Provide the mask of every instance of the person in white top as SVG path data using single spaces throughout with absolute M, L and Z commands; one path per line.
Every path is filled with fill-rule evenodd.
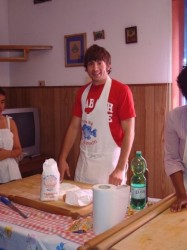
M 170 177 L 176 192 L 176 196 L 177 198 L 175 202 L 171 206 L 171 212 L 177 212 L 182 210 L 180 209 L 187 207 L 187 192 L 186 194 L 187 186 L 187 104 L 176 108 L 169 112 L 166 120 L 165 129 L 165 166 L 166 174 Z M 187 101 L 187 67 L 185 67 L 178 76 L 177 80 L 178 86 L 181 92 Z
M 14 180 L 23 178 L 21 176 L 21 175 L 17 161 L 17 158 L 21 155 L 22 151 L 22 150 L 19 138 L 17 127 L 13 119 L 7 116 L 4 116 L 2 113 L 5 108 L 6 99 L 6 95 L 4 89 L 0 87 L 0 183 L 5 183 Z
M 76 138 L 81 130 L 82 136 L 80 144 L 80 152 L 75 173 L 75 180 L 81 182 L 93 184 L 108 183 L 116 185 L 126 184 L 126 174 L 128 167 L 128 159 L 134 139 L 135 115 L 134 104 L 132 94 L 128 86 L 120 82 L 109 77 L 111 70 L 111 57 L 108 51 L 104 48 L 97 45 L 92 45 L 86 50 L 84 61 L 84 66 L 86 71 L 91 79 L 91 82 L 81 87 L 77 94 L 76 101 L 74 106 L 73 115 L 70 125 L 66 134 L 63 146 L 59 158 L 59 169 L 62 181 L 66 172 L 70 177 L 70 170 L 66 159 L 74 143 Z

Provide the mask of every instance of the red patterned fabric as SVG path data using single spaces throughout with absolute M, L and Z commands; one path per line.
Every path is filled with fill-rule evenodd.
M 77 243 L 81 245 L 82 245 L 88 240 L 94 237 L 95 236 L 93 232 L 94 231 L 89 231 L 86 233 L 81 234 L 73 233 L 68 230 L 73 223 L 75 221 L 70 217 L 53 214 L 45 212 L 32 208 L 24 206 L 17 204 L 14 203 L 22 212 L 28 215 L 27 219 L 22 218 L 19 214 L 15 212 L 6 206 L 4 204 L 0 203 L 0 221 L 7 222 L 25 228 L 47 234 L 56 235 L 58 235 L 66 239 Z

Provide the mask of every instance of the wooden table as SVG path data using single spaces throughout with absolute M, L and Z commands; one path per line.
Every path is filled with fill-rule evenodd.
M 175 214 L 171 213 L 169 209 L 170 205 L 174 202 L 176 198 L 174 194 L 172 194 L 158 202 L 133 215 L 129 218 L 103 233 L 96 236 L 92 239 L 88 241 L 82 246 L 77 249 L 80 250 L 106 250 L 110 249 L 115 250 L 121 250 L 128 249 L 126 250 L 142 249 L 146 250 L 147 249 L 155 249 L 159 250 L 164 249 L 175 249 L 179 250 L 178 247 L 174 248 L 167 247 L 167 245 L 161 249 L 160 247 L 166 238 L 166 236 L 174 241 L 175 241 L 179 234 L 187 243 L 187 236 L 183 237 L 187 233 L 185 232 L 181 234 L 181 230 L 187 229 L 187 218 L 184 217 L 187 215 L 187 210 L 180 213 Z M 183 243 L 181 240 L 181 246 L 185 247 L 179 249 L 187 249 L 187 244 L 183 245 Z M 155 223 L 155 219 L 159 221 L 159 223 Z M 152 240 L 154 237 L 154 242 L 152 245 Z M 149 225 L 153 226 L 150 230 Z M 176 225 L 179 227 L 174 226 L 176 221 Z M 156 246 L 160 243 L 159 247 Z M 177 229 L 180 227 L 180 230 Z
M 92 213 L 92 204 L 89 205 L 84 207 L 77 207 L 71 206 L 65 203 L 63 199 L 59 199 L 58 201 L 48 201 L 50 202 L 40 200 L 41 180 L 41 176 L 42 175 L 39 174 L 35 175 L 18 180 L 7 183 L 0 186 L 0 195 L 8 197 L 11 200 L 19 204 L 24 205 L 38 209 L 47 212 L 69 216 L 70 216 L 75 219 L 79 218 L 81 216 L 86 216 L 91 213 Z M 73 181 L 68 180 L 64 180 L 64 182 L 73 184 L 78 186 L 83 189 L 88 189 L 92 187 L 91 185 Z
M 169 208 L 176 198 L 173 193 L 162 200 L 139 212 L 110 229 L 94 237 L 86 242 L 77 249 L 82 250 L 92 249 L 97 250 L 106 250 L 110 249 L 115 250 L 130 249 L 157 249 L 162 250 L 169 249 L 175 249 L 180 250 L 187 249 L 187 238 L 186 234 L 187 224 L 187 209 L 177 213 L 171 213 Z M 35 175 L 23 179 L 0 185 L 0 195 L 8 196 L 10 199 L 20 204 L 36 208 L 48 212 L 66 215 L 77 219 L 80 216 L 86 216 L 92 212 L 92 205 L 81 208 L 72 207 L 65 204 L 63 200 L 47 202 L 40 201 L 40 195 L 41 175 Z M 71 181 L 67 181 L 83 188 L 91 188 L 91 186 L 86 184 Z
M 152 220 L 132 233 L 127 237 L 122 240 L 111 248 L 113 250 L 135 249 L 144 250 L 159 250 L 173 249 L 182 250 L 187 250 L 187 209 L 182 210 L 181 212 L 175 213 L 171 213 L 169 208 Z

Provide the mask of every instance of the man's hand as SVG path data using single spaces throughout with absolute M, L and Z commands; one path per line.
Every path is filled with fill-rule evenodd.
M 171 206 L 170 210 L 173 212 L 178 212 L 182 210 L 182 208 L 187 208 L 187 197 L 181 197 L 177 198 L 177 199 Z
M 116 169 L 110 174 L 109 179 L 109 184 L 110 184 L 117 185 L 115 186 L 121 185 L 121 184 L 123 180 L 123 176 L 124 172 L 125 171 Z
M 175 188 L 177 198 L 175 202 L 171 205 L 171 208 L 170 208 L 172 212 L 178 212 L 182 210 L 182 208 L 187 207 L 187 196 L 184 183 L 183 175 L 183 171 L 180 171 L 173 173 L 170 177 L 172 181 L 173 185 Z
M 70 169 L 68 164 L 67 161 L 62 161 L 60 162 L 58 168 L 59 166 L 60 178 L 61 183 L 62 182 L 64 178 L 65 173 L 67 173 L 67 176 L 70 177 L 71 176 L 70 173 Z

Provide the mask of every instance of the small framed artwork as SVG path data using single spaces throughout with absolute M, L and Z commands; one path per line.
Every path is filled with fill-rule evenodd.
M 34 4 L 37 4 L 49 1 L 53 1 L 51 0 L 34 0 Z
M 87 40 L 86 33 L 79 33 L 81 34 L 66 35 L 64 36 L 65 54 L 65 66 L 68 67 L 79 66 L 83 66 L 84 64 L 84 56 L 86 48 L 86 44 Z
M 129 27 L 125 28 L 125 38 L 126 44 L 135 43 L 137 43 L 137 26 L 131 26 L 133 27 Z
M 102 31 L 93 32 L 94 40 L 94 41 L 102 39 L 105 39 L 105 34 L 104 30 L 100 30 Z

